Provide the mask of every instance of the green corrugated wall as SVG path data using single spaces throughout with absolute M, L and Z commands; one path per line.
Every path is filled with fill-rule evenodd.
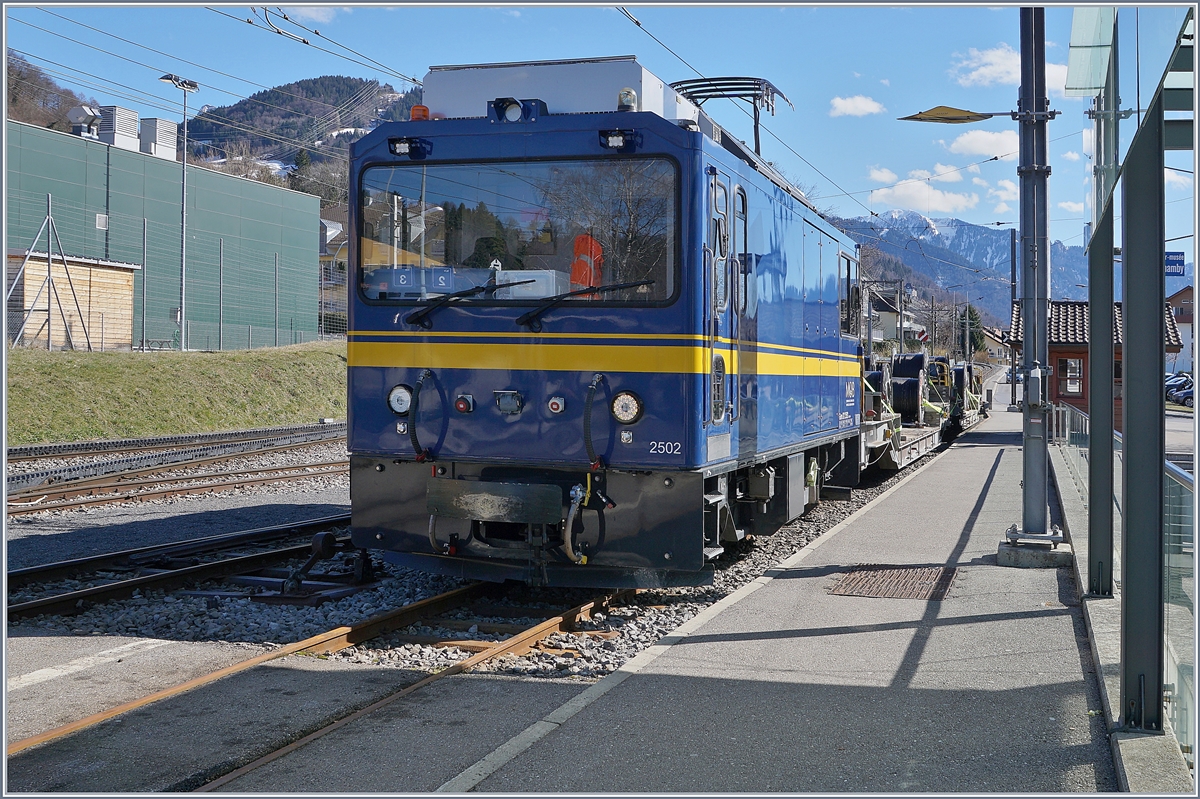
M 145 337 L 154 340 L 169 340 L 179 331 L 171 311 L 179 306 L 181 169 L 180 163 L 9 120 L 6 125 L 8 222 L 7 245 L 10 251 L 30 249 L 46 215 L 46 196 L 52 196 L 54 223 L 66 254 L 138 264 L 143 263 L 143 218 L 147 229 L 144 269 L 136 273 L 134 301 L 134 345 L 141 339 L 143 285 L 145 289 Z M 219 341 L 228 349 L 314 339 L 317 335 L 319 264 L 319 201 L 316 197 L 192 166 L 188 168 L 187 259 L 186 315 L 190 323 L 190 346 L 194 349 L 216 349 Z M 108 231 L 97 228 L 96 214 L 108 214 Z M 44 233 L 35 249 L 46 250 Z M 278 294 L 274 268 L 278 256 Z M 216 327 L 223 315 L 223 335 Z M 224 269 L 219 255 L 224 242 Z

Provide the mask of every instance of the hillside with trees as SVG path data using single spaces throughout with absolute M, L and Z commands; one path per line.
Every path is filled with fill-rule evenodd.
M 73 107 L 83 104 L 96 105 L 98 101 L 61 86 L 41 69 L 10 49 L 7 49 L 6 76 L 8 101 L 6 111 L 7 118 L 13 120 L 61 131 L 69 131 L 72 125 L 67 119 L 67 114 Z
M 189 139 L 194 142 L 195 152 L 219 158 L 234 144 L 259 157 L 293 164 L 301 151 L 307 151 L 307 158 L 313 162 L 347 157 L 348 145 L 381 121 L 407 118 L 409 109 L 420 100 L 420 89 L 400 93 L 388 84 L 342 76 L 324 76 L 295 82 L 259 92 L 230 106 L 205 106 L 189 123 Z

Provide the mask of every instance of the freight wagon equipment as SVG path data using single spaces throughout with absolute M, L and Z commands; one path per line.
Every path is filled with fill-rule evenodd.
M 778 91 L 766 80 L 727 77 L 667 86 L 628 56 L 588 60 L 431 68 L 412 121 L 381 125 L 351 147 L 350 259 L 356 269 L 349 316 L 349 439 L 354 543 L 415 568 L 475 578 L 553 585 L 632 587 L 696 584 L 711 581 L 709 562 L 746 534 L 770 535 L 817 501 L 824 487 L 854 487 L 868 452 L 863 445 L 862 370 L 856 246 L 757 154 L 721 129 L 699 106 L 710 97 L 735 97 L 772 110 Z
M 906 353 L 878 362 L 865 373 L 863 392 L 863 415 L 860 458 L 864 467 L 876 465 L 885 470 L 899 470 L 977 424 L 985 410 L 980 400 L 980 379 L 971 363 L 952 364 L 946 356 L 929 357 L 924 353 Z

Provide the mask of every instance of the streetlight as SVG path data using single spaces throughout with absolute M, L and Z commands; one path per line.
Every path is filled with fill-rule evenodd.
M 182 90 L 183 98 L 182 185 L 181 212 L 181 275 L 180 298 L 180 341 L 181 351 L 187 351 L 186 302 L 186 193 L 187 121 L 187 93 L 199 91 L 197 82 L 168 73 L 160 78 L 161 82 L 169 83 Z
M 1024 370 L 1027 376 L 1023 401 L 1023 492 L 1022 525 L 1013 525 L 1006 533 L 1006 543 L 1019 544 L 1022 539 L 1058 544 L 1062 539 L 1060 532 L 1050 526 L 1048 514 L 1048 458 L 1047 441 L 1050 420 L 1043 380 L 1046 375 L 1050 269 L 1047 205 L 1047 181 L 1050 170 L 1047 160 L 1047 123 L 1060 113 L 1050 109 L 1046 89 L 1044 8 L 1024 7 L 1020 8 L 1021 78 L 1017 111 L 1002 112 L 974 112 L 942 105 L 901 119 L 956 124 L 980 121 L 997 116 L 1009 116 L 1019 124 L 1020 229 L 1022 241 L 1022 311 Z

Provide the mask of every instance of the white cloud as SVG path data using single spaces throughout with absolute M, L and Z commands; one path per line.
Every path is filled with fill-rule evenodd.
M 1046 85 L 1048 94 L 1060 98 L 1065 98 L 1064 92 L 1068 68 L 1066 64 L 1062 64 L 1046 63 Z
M 1063 159 L 1073 162 L 1076 162 L 1080 160 L 1081 157 L 1079 153 L 1072 151 L 1067 151 L 1062 154 Z
M 1081 214 L 1085 209 L 1084 203 L 1080 202 L 1074 202 L 1064 201 L 1057 204 L 1058 207 L 1070 213 L 1077 214 Z
M 338 12 L 351 13 L 351 9 L 347 7 L 306 6 L 298 7 L 283 7 L 283 11 L 290 17 L 322 24 L 326 24 L 332 21 Z
M 976 86 L 991 86 L 996 84 L 1013 85 L 1020 85 L 1020 53 L 1002 42 L 998 47 L 981 51 L 971 47 L 966 56 L 959 56 L 959 60 L 951 71 L 960 85 L 965 87 Z
M 958 136 L 950 145 L 948 149 L 952 153 L 963 155 L 999 156 L 1004 160 L 1012 160 L 1016 158 L 1019 150 L 1019 137 L 1017 132 L 1009 130 L 996 132 L 981 130 L 972 130 Z
M 888 79 L 882 79 L 878 82 L 885 86 L 889 86 L 890 88 L 890 80 Z
M 1092 132 L 1089 128 L 1082 131 L 1082 144 L 1081 148 L 1084 156 L 1091 159 L 1093 154 L 1093 147 Z
M 988 196 L 1002 202 L 1015 201 L 1019 200 L 1019 188 L 1013 181 L 1005 179 L 997 181 L 997 188 L 988 190 Z
M 501 12 L 505 15 L 513 17 L 520 17 L 522 13 L 518 10 L 514 9 L 505 9 Z
M 977 164 L 971 164 L 965 169 L 969 172 L 973 174 L 980 174 L 981 172 L 980 166 Z
M 895 183 L 898 179 L 898 175 L 887 168 L 876 168 L 872 167 L 869 172 L 869 178 L 874 181 L 884 183 Z
M 1165 186 L 1176 187 L 1186 189 L 1191 188 L 1193 181 L 1191 176 L 1168 169 L 1164 169 Z
M 993 213 L 998 214 L 1002 214 L 1006 213 L 1012 209 L 1005 203 L 1001 202 L 993 208 Z
M 933 170 L 933 180 L 941 182 L 961 182 L 963 179 L 962 170 L 956 167 L 935 163 Z
M 849 98 L 835 97 L 831 100 L 831 108 L 829 113 L 830 117 L 847 116 L 854 116 L 858 117 L 881 113 L 886 110 L 881 104 L 870 98 L 862 95 L 857 95 Z
M 852 72 L 852 75 L 856 78 L 860 78 L 861 76 L 861 74 L 857 72 Z
M 961 171 L 954 167 L 939 164 L 935 164 L 933 170 L 927 170 L 921 169 L 913 170 L 908 173 L 909 178 L 919 180 L 929 180 L 941 182 L 960 182 L 962 179 Z
M 961 194 L 943 191 L 932 187 L 926 182 L 904 182 L 894 187 L 886 187 L 872 191 L 869 198 L 870 202 L 886 204 L 896 208 L 910 209 L 925 212 L 954 213 L 974 208 L 977 204 L 979 199 L 977 194 Z
M 972 183 L 977 186 L 987 188 L 991 185 L 987 181 L 978 177 L 972 178 Z

